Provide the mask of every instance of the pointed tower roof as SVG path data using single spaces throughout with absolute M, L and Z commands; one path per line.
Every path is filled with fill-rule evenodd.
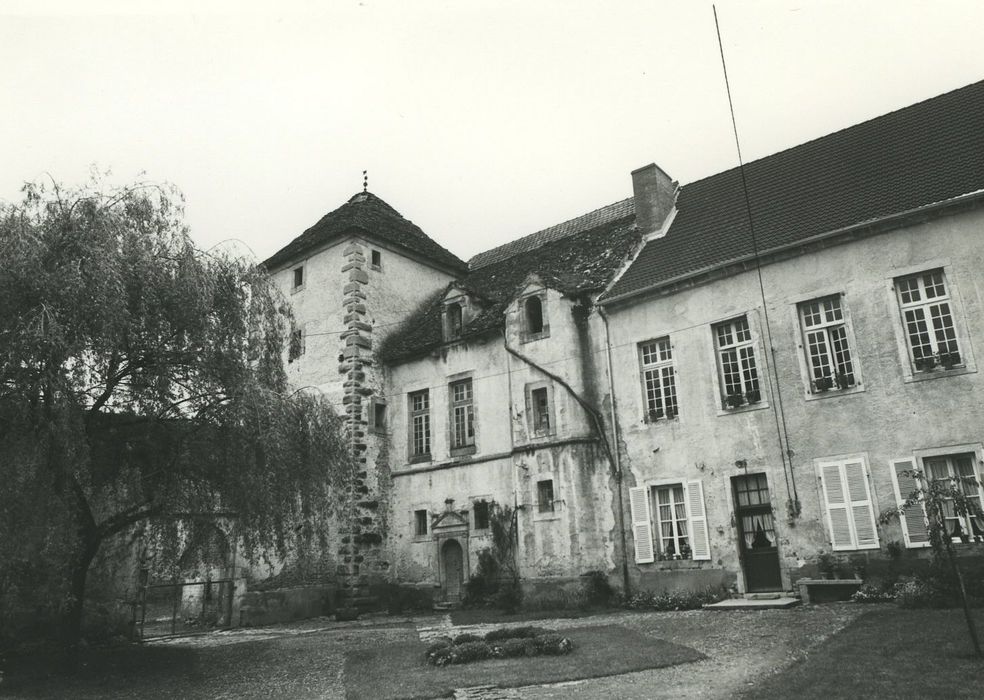
M 327 243 L 348 234 L 355 234 L 400 248 L 425 259 L 440 268 L 461 274 L 467 270 L 467 264 L 428 236 L 418 227 L 377 196 L 369 192 L 359 192 L 340 207 L 323 216 L 320 220 L 262 263 L 267 270 L 274 270 Z

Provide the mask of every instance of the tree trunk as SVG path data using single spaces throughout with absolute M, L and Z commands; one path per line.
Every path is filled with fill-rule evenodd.
M 67 666 L 71 671 L 77 667 L 82 628 L 82 620 L 88 571 L 92 561 L 99 547 L 100 541 L 92 534 L 82 534 L 80 538 L 78 551 L 71 562 L 69 574 L 70 593 L 61 617 L 60 639 Z
M 977 633 L 976 628 L 969 606 L 962 576 L 955 557 L 949 537 L 946 537 L 946 548 L 951 567 L 958 584 L 964 614 L 975 653 L 978 658 L 984 656 Z

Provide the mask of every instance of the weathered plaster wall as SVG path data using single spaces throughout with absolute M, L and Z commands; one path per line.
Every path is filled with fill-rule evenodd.
M 439 515 L 450 498 L 456 511 L 469 510 L 468 567 L 475 567 L 478 551 L 490 545 L 486 532 L 475 530 L 471 502 L 483 498 L 518 507 L 519 566 L 523 577 L 571 577 L 593 569 L 614 569 L 612 493 L 608 487 L 609 467 L 585 412 L 564 387 L 531 364 L 506 352 L 501 336 L 452 344 L 430 355 L 389 369 L 389 391 L 397 403 L 391 424 L 391 451 L 394 475 L 389 529 L 398 579 L 440 585 L 437 546 L 432 536 L 416 537 L 412 512 L 422 508 Z M 545 319 L 549 325 L 549 335 L 532 341 L 521 337 L 518 304 L 508 312 L 506 324 L 509 345 L 586 396 L 596 393 L 594 376 L 586 379 L 580 345 L 587 337 L 576 328 L 570 300 L 551 290 L 545 290 Z M 453 458 L 449 452 L 448 380 L 472 376 L 476 419 L 476 454 Z M 407 393 L 427 388 L 430 392 L 432 446 L 430 463 L 408 463 Z M 550 430 L 532 434 L 526 395 L 529 385 L 549 387 L 552 418 Z M 548 477 L 554 481 L 555 510 L 551 513 L 538 513 L 536 483 Z M 526 292 L 544 293 L 533 285 Z
M 611 309 L 616 394 L 627 475 L 636 484 L 662 478 L 703 479 L 713 560 L 700 567 L 740 572 L 729 477 L 744 473 L 735 462 L 745 460 L 748 473 L 766 472 L 772 494 L 785 586 L 798 577 L 803 563 L 830 547 L 814 459 L 855 454 L 866 455 L 878 510 L 895 505 L 889 461 L 923 449 L 984 441 L 984 403 L 979 399 L 984 385 L 976 368 L 984 352 L 984 236 L 984 213 L 979 210 L 918 224 L 905 229 L 831 247 L 762 267 L 775 358 L 766 349 L 762 303 L 755 270 L 670 295 Z M 945 270 L 962 328 L 961 350 L 970 365 L 967 372 L 935 373 L 927 381 L 911 381 L 892 278 L 939 267 Z M 796 304 L 800 301 L 840 292 L 856 341 L 853 351 L 862 379 L 858 389 L 809 396 Z M 754 410 L 721 410 L 711 324 L 746 313 L 759 339 L 756 348 L 763 400 Z M 672 341 L 680 412 L 677 419 L 646 423 L 637 343 L 668 335 Z M 796 521 L 787 522 L 787 492 L 774 416 L 772 361 L 777 369 L 802 514 Z M 903 539 L 898 525 L 879 526 L 880 545 Z M 661 563 L 632 565 L 634 575 L 652 580 Z

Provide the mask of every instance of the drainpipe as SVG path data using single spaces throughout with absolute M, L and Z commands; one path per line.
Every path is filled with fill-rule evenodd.
M 620 457 L 613 371 L 612 348 L 608 315 L 604 307 L 598 306 L 599 314 L 605 324 L 605 338 L 610 400 L 610 414 L 612 437 L 614 448 L 614 466 L 618 507 L 618 522 L 622 559 L 623 582 L 626 598 L 629 596 L 630 587 L 627 548 L 624 520 L 623 479 Z

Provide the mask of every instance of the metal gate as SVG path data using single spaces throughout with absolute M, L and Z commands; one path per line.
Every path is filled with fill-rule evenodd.
M 232 579 L 214 580 L 152 584 L 144 586 L 138 606 L 138 618 L 136 622 L 140 640 L 144 640 L 169 636 L 184 636 L 204 633 L 217 629 L 226 629 L 231 626 L 233 596 L 235 585 Z

